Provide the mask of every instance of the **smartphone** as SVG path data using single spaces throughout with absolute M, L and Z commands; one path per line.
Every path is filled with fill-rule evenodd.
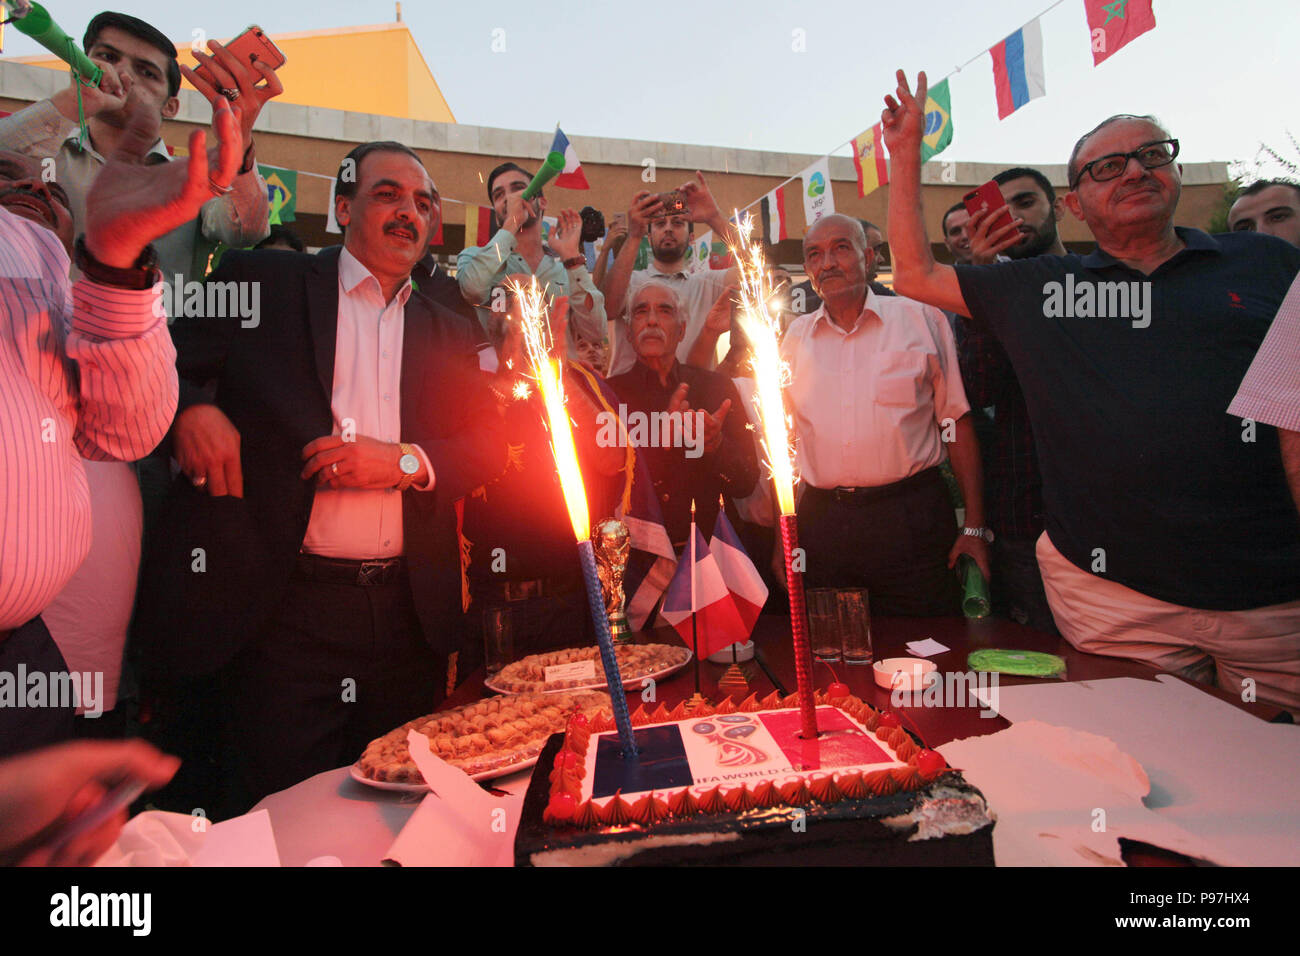
M 989 227 L 990 232 L 1012 222 L 1012 216 L 998 185 L 995 181 L 990 180 L 963 196 L 963 202 L 967 211 L 972 217 L 978 213 L 988 210 L 994 213 L 992 222 Z
M 277 70 L 285 64 L 287 58 L 258 25 L 251 25 L 225 45 L 226 50 L 237 58 L 250 63 L 260 60 L 268 64 L 273 70 Z M 214 82 L 208 72 L 202 65 L 195 71 L 209 82 Z
M 665 215 L 684 215 L 689 213 L 689 209 L 683 196 L 677 189 L 667 192 L 658 194 L 657 198 L 662 203 Z

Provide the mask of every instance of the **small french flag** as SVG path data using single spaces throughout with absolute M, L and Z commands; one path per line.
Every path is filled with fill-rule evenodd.
M 696 617 L 694 639 L 698 641 L 698 647 L 694 649 L 701 659 L 735 643 L 745 642 L 750 631 L 746 626 L 728 588 L 716 559 L 710 551 L 699 529 L 692 525 L 692 537 L 666 590 L 661 615 L 668 624 L 676 629 L 688 648 L 693 645 L 692 614 Z
M 554 140 L 551 147 L 551 151 L 561 153 L 565 158 L 565 166 L 563 171 L 555 177 L 554 183 L 557 187 L 578 190 L 586 190 L 590 187 L 581 168 L 581 164 L 572 145 L 561 129 L 557 126 Z
M 751 633 L 768 597 L 769 591 L 758 570 L 748 555 L 724 510 L 719 510 L 711 540 L 709 546 L 725 583 L 732 597 L 746 629 L 746 638 Z
M 1033 99 L 1046 95 L 1041 24 L 1036 19 L 991 48 L 999 118 L 1003 119 Z

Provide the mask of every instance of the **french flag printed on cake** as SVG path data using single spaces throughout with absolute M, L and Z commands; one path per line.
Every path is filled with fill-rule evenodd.
M 688 647 L 693 646 L 691 617 L 693 609 L 696 619 L 697 655 L 702 658 L 747 638 L 749 631 L 742 619 L 717 563 L 698 528 L 692 527 L 692 538 L 678 563 L 676 572 L 666 591 L 661 613 L 666 622 L 677 630 Z
M 572 145 L 559 127 L 557 127 L 554 139 L 550 151 L 561 153 L 565 159 L 565 165 L 563 171 L 557 175 L 554 181 L 554 185 L 561 188 L 580 190 L 586 190 L 590 187 L 581 168 L 581 164 Z
M 1003 119 L 1033 99 L 1046 95 L 1041 24 L 1035 19 L 991 48 L 999 118 Z
M 731 595 L 745 627 L 745 639 L 750 634 L 767 599 L 769 592 L 757 568 L 749 557 L 724 511 L 720 509 L 709 546 L 727 588 Z

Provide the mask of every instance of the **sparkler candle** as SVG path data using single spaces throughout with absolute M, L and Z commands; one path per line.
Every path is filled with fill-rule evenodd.
M 634 757 L 637 751 L 595 561 L 586 496 L 563 392 L 562 365 L 551 355 L 554 347 L 546 301 L 534 277 L 528 287 L 516 286 L 513 290 L 521 305 L 523 341 L 528 362 L 543 402 L 551 446 L 572 528 L 575 535 L 591 613 L 624 757 Z
M 778 317 L 771 308 L 774 296 L 761 249 L 750 241 L 753 221 L 749 215 L 739 222 L 739 243 L 731 248 L 739 279 L 740 306 L 738 313 L 742 329 L 752 349 L 757 405 L 761 422 L 760 446 L 771 474 L 780 511 L 779 524 L 790 604 L 797 689 L 803 737 L 810 740 L 818 735 L 811 678 L 812 666 L 802 574 L 795 564 L 798 546 L 794 491 L 795 477 L 788 421 L 781 390 L 788 379 L 788 369 L 780 357 L 779 342 L 781 331 Z

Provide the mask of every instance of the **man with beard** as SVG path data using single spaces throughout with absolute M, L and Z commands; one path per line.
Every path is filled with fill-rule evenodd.
M 1069 158 L 1066 206 L 1096 236 L 1098 248 L 1086 255 L 1045 255 L 988 265 L 952 266 L 936 263 L 925 231 L 920 179 L 927 82 L 922 72 L 915 93 L 900 70 L 896 93 L 885 97 L 884 136 L 891 158 L 890 231 L 898 291 L 989 324 L 1013 363 L 1032 422 L 1043 479 L 1045 530 L 1035 549 L 1055 621 L 1063 636 L 1080 651 L 1132 659 L 1300 712 L 1300 524 L 1288 489 L 1277 429 L 1224 414 L 1300 267 L 1300 251 L 1274 237 L 1232 232 L 1215 235 L 1173 225 L 1182 185 L 1178 141 L 1151 116 L 1112 115 L 1079 138 Z M 1016 236 L 1020 224 L 1014 220 L 988 234 L 995 243 Z
M 163 705 L 184 716 L 192 687 L 218 685 L 212 722 L 202 729 L 206 738 L 225 733 L 231 762 L 219 783 L 236 787 L 221 810 L 240 813 L 259 798 L 313 774 L 357 760 L 369 740 L 435 707 L 444 695 L 448 657 L 459 648 L 462 604 L 455 502 L 504 470 L 507 457 L 500 416 L 478 369 L 473 323 L 436 305 L 412 286 L 411 275 L 441 217 L 437 191 L 417 154 L 397 142 L 371 142 L 355 147 L 339 166 L 334 205 L 344 244 L 312 255 L 274 250 L 228 253 L 210 279 L 260 289 L 262 320 L 254 325 L 222 315 L 183 316 L 173 327 L 182 387 L 172 446 L 183 473 L 149 559 L 151 585 L 140 606 L 149 664 Z M 174 720 L 165 720 L 183 748 L 197 744 Z
M 1035 543 L 1044 528 L 1041 478 L 1025 401 L 1010 360 L 989 327 L 954 314 L 954 328 L 963 382 L 971 405 L 985 421 L 977 423 L 983 460 L 986 520 L 993 533 L 991 594 L 995 611 L 1041 630 L 1055 631 L 1035 553 Z M 983 212 L 968 220 L 967 233 L 968 262 L 987 264 L 997 261 L 998 251 L 1012 261 L 1044 254 L 1065 255 L 1056 225 L 1062 214 L 1061 202 L 1047 177 L 1033 168 L 1015 167 L 993 176 L 1012 214 L 1021 220 L 1016 232 L 996 243 L 989 240 L 991 217 Z M 956 212 L 946 222 L 957 225 Z
M 509 161 L 494 168 L 487 178 L 487 189 L 496 221 L 502 225 L 485 247 L 469 246 L 457 256 L 457 278 L 463 298 L 476 309 L 486 342 L 493 312 L 503 312 L 506 297 L 505 278 L 510 275 L 534 276 L 551 302 L 562 296 L 569 296 L 568 357 L 578 358 L 578 339 L 601 343 L 605 336 L 605 299 L 592 281 L 581 245 L 582 219 L 574 209 L 563 209 L 546 245 L 542 239 L 542 218 L 547 207 L 544 193 L 526 201 L 522 194 L 534 175 Z M 480 353 L 487 371 L 496 370 L 496 353 L 486 347 Z
M 722 215 L 701 173 L 697 171 L 696 179 L 677 188 L 687 208 L 670 214 L 664 207 L 659 195 L 643 190 L 636 193 L 627 216 L 628 236 L 606 277 L 604 288 L 607 313 L 611 319 L 609 369 L 610 377 L 628 372 L 638 360 L 626 331 L 631 320 L 624 307 L 647 282 L 667 282 L 676 289 L 685 329 L 677 347 L 676 359 L 685 363 L 701 332 L 705 331 L 705 320 L 711 308 L 736 277 L 735 267 L 719 270 L 703 268 L 687 272 L 686 253 L 691 247 L 695 224 L 706 224 L 717 238 L 730 242 L 736 238 L 732 227 Z M 652 260 L 646 269 L 633 271 L 641 238 L 649 233 Z M 716 353 L 710 353 L 709 370 L 716 366 Z
M 1231 231 L 1253 231 L 1273 235 L 1300 248 L 1300 184 L 1289 180 L 1274 179 L 1258 181 L 1243 189 L 1229 211 L 1228 226 Z

